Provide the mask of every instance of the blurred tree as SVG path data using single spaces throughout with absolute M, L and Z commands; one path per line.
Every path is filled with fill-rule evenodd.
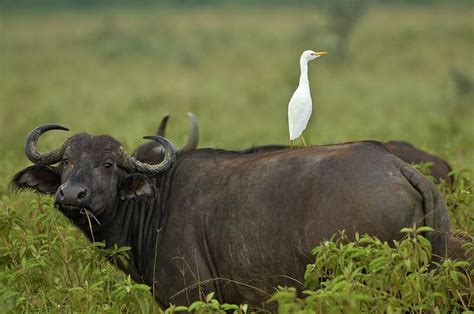
M 458 95 L 458 96 L 462 97 L 467 95 L 473 91 L 474 89 L 474 81 L 464 72 L 460 69 L 456 67 L 451 67 L 450 72 L 451 72 L 451 76 L 455 84 Z
M 350 37 L 356 26 L 364 15 L 367 13 L 369 6 L 371 0 L 325 0 L 324 7 L 328 17 L 328 28 L 336 37 L 336 45 L 335 56 L 338 60 L 347 61 L 350 55 L 349 50 Z

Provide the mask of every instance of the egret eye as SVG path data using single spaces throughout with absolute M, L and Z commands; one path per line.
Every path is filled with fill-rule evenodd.
M 104 165 L 105 168 L 110 168 L 114 165 L 110 162 L 105 162 Z

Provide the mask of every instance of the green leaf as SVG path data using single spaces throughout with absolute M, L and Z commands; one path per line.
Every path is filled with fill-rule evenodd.
M 229 304 L 225 303 L 221 305 L 221 308 L 226 311 L 231 310 L 238 310 L 239 308 L 239 306 L 234 304 Z
M 434 229 L 430 227 L 426 226 L 421 226 L 423 227 L 420 227 L 416 229 L 416 233 L 429 232 L 435 231 L 434 230 Z
M 135 284 L 134 286 L 133 284 L 133 289 L 138 290 L 146 291 L 150 291 L 151 287 L 147 285 L 143 284 Z
M 209 303 L 213 298 L 215 293 L 214 292 L 210 292 L 206 297 L 206 301 Z
M 188 312 L 190 311 L 188 307 L 184 306 L 176 306 L 174 309 L 174 311 L 179 312 Z
M 200 301 L 196 301 L 192 303 L 191 306 L 188 307 L 188 311 L 191 312 L 203 307 L 203 306 L 207 305 L 204 302 Z

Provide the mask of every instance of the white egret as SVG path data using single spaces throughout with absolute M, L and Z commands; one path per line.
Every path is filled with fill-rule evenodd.
M 289 103 L 288 110 L 289 136 L 291 142 L 301 137 L 301 138 L 305 147 L 306 143 L 302 134 L 306 127 L 312 113 L 312 102 L 308 77 L 308 62 L 313 60 L 323 55 L 327 54 L 327 52 L 315 52 L 311 50 L 305 50 L 300 57 L 300 66 L 301 72 L 298 86 L 291 98 Z

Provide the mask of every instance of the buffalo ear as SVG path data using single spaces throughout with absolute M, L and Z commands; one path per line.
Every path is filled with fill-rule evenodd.
M 60 174 L 56 168 L 45 166 L 35 165 L 26 168 L 17 173 L 13 178 L 10 184 L 13 190 L 19 191 L 28 190 L 33 190 L 40 193 L 49 194 L 54 194 L 60 186 L 61 182 Z
M 143 175 L 137 174 L 129 174 L 122 180 L 121 185 L 120 192 L 119 192 L 121 200 L 127 200 L 136 198 L 141 197 L 153 197 L 156 193 L 156 189 L 147 177 Z

